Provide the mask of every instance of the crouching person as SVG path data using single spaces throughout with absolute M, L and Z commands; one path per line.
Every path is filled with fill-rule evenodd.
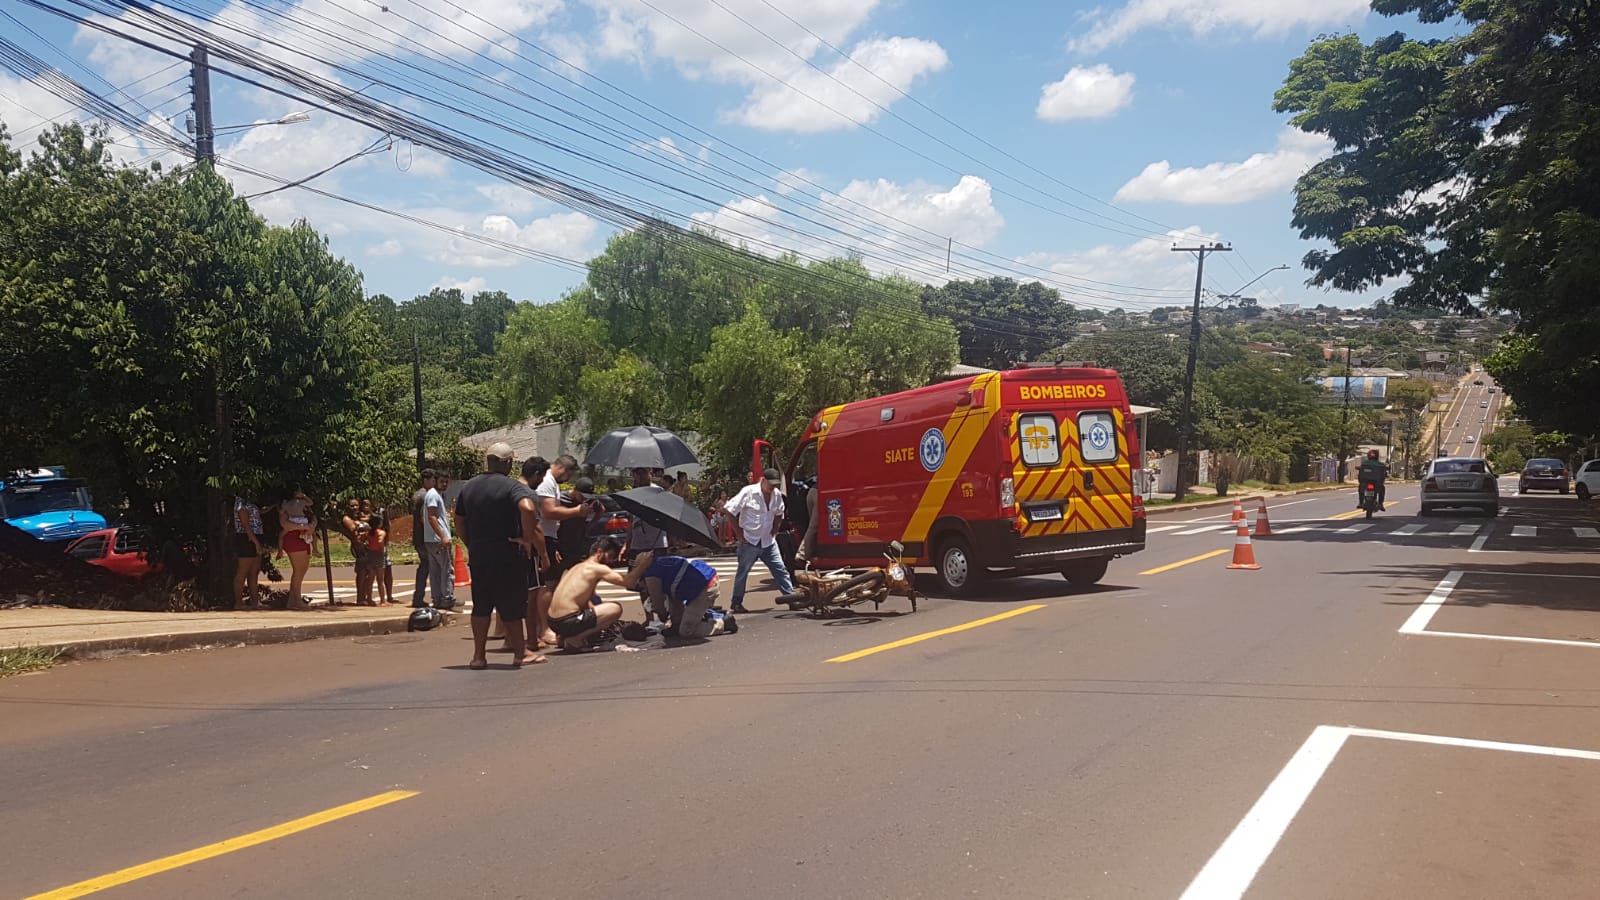
M 655 606 L 668 611 L 669 634 L 685 638 L 703 638 L 726 632 L 731 633 L 738 628 L 731 616 L 719 616 L 712 613 L 718 599 L 717 573 L 711 565 L 701 560 L 692 560 L 679 556 L 656 556 L 643 574 L 645 588 Z
M 632 590 L 636 588 L 652 560 L 652 553 L 641 554 L 630 571 L 624 576 L 613 569 L 621 557 L 624 542 L 614 537 L 605 537 L 592 544 L 589 556 L 565 571 L 555 589 L 548 612 L 550 626 L 567 650 L 587 650 L 592 639 L 620 620 L 623 611 L 620 603 L 600 600 L 596 593 L 601 582 Z

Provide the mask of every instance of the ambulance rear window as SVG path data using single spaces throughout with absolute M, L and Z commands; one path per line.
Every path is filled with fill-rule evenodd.
M 1087 412 L 1079 415 L 1078 422 L 1082 454 L 1085 462 L 1094 463 L 1103 463 L 1113 461 L 1118 458 L 1115 420 L 1109 412 Z
M 1045 467 L 1057 465 L 1060 460 L 1060 448 L 1056 420 L 1052 414 L 1032 414 L 1021 416 L 1019 420 L 1019 433 L 1023 465 L 1031 467 Z

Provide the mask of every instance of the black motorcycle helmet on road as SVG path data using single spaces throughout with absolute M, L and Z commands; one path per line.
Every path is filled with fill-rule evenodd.
M 438 610 L 431 607 L 423 607 L 413 611 L 408 619 L 407 631 L 410 632 L 431 630 L 443 624 L 443 616 Z

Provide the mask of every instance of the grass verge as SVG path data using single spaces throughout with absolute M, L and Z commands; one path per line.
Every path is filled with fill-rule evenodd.
M 59 657 L 59 651 L 51 648 L 33 647 L 15 647 L 11 648 L 0 648 L 0 678 L 49 668 L 54 665 Z

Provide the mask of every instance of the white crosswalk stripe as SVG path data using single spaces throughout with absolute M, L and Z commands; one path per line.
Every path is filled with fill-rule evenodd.
M 1363 522 L 1339 529 L 1337 533 L 1344 534 L 1353 534 L 1360 533 L 1372 527 L 1372 523 Z
M 1573 530 L 1577 538 L 1600 539 L 1600 530 L 1592 527 L 1574 527 Z
M 1456 527 L 1452 533 L 1454 536 L 1470 536 L 1476 534 L 1481 526 L 1467 524 Z
M 1214 524 L 1182 531 L 1174 532 L 1178 536 L 1187 536 L 1211 533 L 1231 533 L 1237 531 L 1237 523 L 1230 523 L 1226 525 L 1220 526 Z
M 1411 524 L 1400 527 L 1391 533 L 1396 536 L 1409 536 L 1414 535 L 1423 530 L 1423 526 L 1419 524 Z
M 1513 526 L 1512 533 L 1512 537 L 1537 537 L 1537 526 Z
M 1147 534 L 1161 533 L 1164 532 L 1172 531 L 1185 527 L 1182 525 L 1166 525 L 1168 526 L 1151 527 L 1147 528 Z

